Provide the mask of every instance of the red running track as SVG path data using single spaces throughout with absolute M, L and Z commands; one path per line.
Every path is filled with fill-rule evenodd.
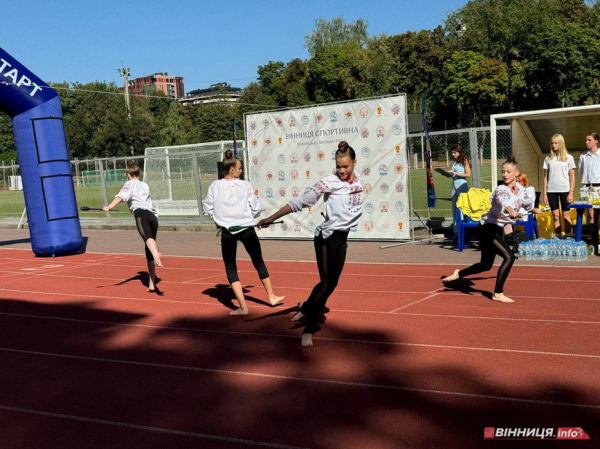
M 0 443 L 1 448 L 238 448 L 253 447 L 354 448 L 513 447 L 515 442 L 483 441 L 485 427 L 582 427 L 594 442 L 600 438 L 600 408 L 599 281 L 593 268 L 514 267 L 505 292 L 517 301 L 512 305 L 489 301 L 496 271 L 460 285 L 461 291 L 444 289 L 439 279 L 456 268 L 439 265 L 389 265 L 347 264 L 338 287 L 328 303 L 329 311 L 311 349 L 300 346 L 301 328 L 289 321 L 297 302 L 306 298 L 317 279 L 315 263 L 268 262 L 276 293 L 287 295 L 284 306 L 269 308 L 260 282 L 249 262 L 239 261 L 240 275 L 249 301 L 250 316 L 229 317 L 233 295 L 227 284 L 221 260 L 168 257 L 159 272 L 161 295 L 146 293 L 143 257 L 92 253 L 54 259 L 34 257 L 29 251 L 0 250 Z M 563 440 L 564 448 L 582 443 Z

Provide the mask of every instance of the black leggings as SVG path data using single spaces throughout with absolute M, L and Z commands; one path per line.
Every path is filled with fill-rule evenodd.
M 229 283 L 239 282 L 236 260 L 237 248 L 237 242 L 241 241 L 251 258 L 253 264 L 258 273 L 260 280 L 270 277 L 263 259 L 260 243 L 254 228 L 249 228 L 234 235 L 226 229 L 222 227 L 221 240 L 221 245 L 222 255 L 225 266 L 226 273 Z
M 303 304 L 299 311 L 305 316 L 306 324 L 303 334 L 312 334 L 316 332 L 318 328 L 317 321 L 325 306 L 326 302 L 336 287 L 340 278 L 345 262 L 347 250 L 347 242 L 348 232 L 342 231 L 334 231 L 332 235 L 324 239 L 321 234 L 315 237 L 314 244 L 318 269 L 320 278 L 320 282 L 314 287 L 309 297 Z
M 137 209 L 133 211 L 137 229 L 145 243 L 149 238 L 156 239 L 158 228 L 158 220 L 155 214 L 148 210 L 144 209 Z M 147 245 L 145 245 L 145 253 L 147 261 L 153 261 L 154 258 Z
M 480 245 L 481 251 L 481 261 L 459 272 L 459 277 L 463 277 L 488 271 L 492 268 L 496 255 L 502 256 L 503 261 L 498 270 L 497 278 L 494 293 L 503 293 L 504 284 L 515 261 L 515 256 L 504 240 L 503 236 L 504 232 L 503 227 L 491 223 L 487 223 L 482 226 L 482 232 Z

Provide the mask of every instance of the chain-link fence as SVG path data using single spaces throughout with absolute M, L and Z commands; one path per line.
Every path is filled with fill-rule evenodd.
M 472 176 L 467 179 L 469 187 L 483 188 L 493 190 L 491 183 L 491 172 L 499 167 L 491 167 L 491 137 L 490 128 L 485 128 L 475 128 L 436 132 L 430 132 L 430 143 L 432 155 L 432 168 L 450 169 L 455 162 L 448 150 L 455 144 L 460 144 L 471 162 Z M 426 136 L 423 132 L 409 135 L 408 140 L 409 159 L 411 182 L 411 200 L 413 216 L 417 214 L 421 217 L 427 217 L 433 226 L 447 227 L 452 220 L 452 179 L 433 170 L 434 184 L 436 196 L 436 207 L 428 208 L 427 199 L 426 166 L 425 156 Z M 498 126 L 497 131 L 497 160 L 501 163 L 511 152 L 511 137 L 510 126 Z
M 191 217 L 208 221 L 204 215 L 201 206 L 210 183 L 218 178 L 218 163 L 222 160 L 225 149 L 231 148 L 232 142 L 224 142 L 182 146 L 149 148 L 145 156 L 136 157 L 77 160 L 72 161 L 72 170 L 78 206 L 100 207 L 111 202 L 126 180 L 125 170 L 128 161 L 135 160 L 142 171 L 141 178 L 149 184 L 154 203 L 161 216 L 171 215 L 187 219 Z M 452 221 L 452 204 L 451 200 L 452 180 L 434 171 L 433 175 L 437 201 L 435 208 L 428 208 L 427 201 L 425 154 L 425 133 L 409 134 L 408 143 L 410 174 L 411 216 L 412 223 L 420 217 L 433 227 L 450 228 Z M 491 167 L 491 137 L 489 128 L 473 128 L 430 133 L 433 168 L 449 169 L 454 162 L 448 150 L 455 144 L 461 144 L 472 163 L 472 177 L 468 179 L 469 187 L 478 187 L 493 190 L 491 184 L 491 170 L 499 171 L 499 167 Z M 3 164 L 0 197 L 0 217 L 19 217 L 23 214 L 24 204 L 17 164 Z M 497 148 L 499 165 L 512 152 L 510 126 L 497 127 Z M 238 157 L 247 173 L 247 151 L 241 142 Z M 105 218 L 109 221 L 112 217 L 103 212 L 86 212 L 86 217 Z

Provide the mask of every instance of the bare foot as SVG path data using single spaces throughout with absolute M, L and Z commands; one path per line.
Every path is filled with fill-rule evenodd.
M 305 315 L 301 312 L 299 311 L 292 317 L 291 321 L 294 322 L 300 321 L 304 316 Z M 304 302 L 299 302 L 298 305 L 299 310 L 302 306 L 303 306 Z
M 248 309 L 243 309 L 239 308 L 235 310 L 234 310 L 229 313 L 229 315 L 233 315 L 237 316 L 244 315 L 248 315 L 249 312 Z
M 301 345 L 304 346 L 313 346 L 312 334 L 308 334 L 308 333 L 302 335 Z
M 512 303 L 515 301 L 514 300 L 506 296 L 502 293 L 496 293 L 492 296 L 492 300 L 507 303 Z
M 147 292 L 151 293 L 155 293 L 156 292 L 155 288 L 149 288 L 148 287 Z
M 162 253 L 158 253 L 157 256 L 154 257 L 154 259 L 156 266 L 161 267 L 163 267 L 162 261 L 161 260 L 163 255 Z
M 443 284 L 444 283 L 447 283 L 455 281 L 459 279 L 460 279 L 459 272 L 459 271 L 460 270 L 456 269 L 453 274 L 449 276 L 442 279 Z
M 274 296 L 271 298 L 269 298 L 269 300 L 272 306 L 274 306 L 283 301 L 285 297 L 286 296 Z

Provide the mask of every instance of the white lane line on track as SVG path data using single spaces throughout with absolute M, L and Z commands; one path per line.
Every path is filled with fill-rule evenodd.
M 540 400 L 488 395 L 451 391 L 438 390 L 367 383 L 315 378 L 308 378 L 242 371 L 215 369 L 176 365 L 172 365 L 148 362 L 81 356 L 14 349 L 0 347 L 0 351 L 39 356 L 53 357 L 87 361 L 112 363 L 146 367 L 182 370 L 186 371 L 248 376 L 273 379 L 336 385 L 340 385 L 364 388 L 372 388 L 396 391 L 406 391 L 433 394 L 505 401 L 544 405 L 573 407 L 595 409 L 600 409 L 600 405 L 559 402 Z
M 600 324 L 600 321 L 565 320 L 499 317 L 469 316 L 422 313 L 396 312 L 394 313 L 387 311 L 355 310 L 343 309 L 329 309 L 333 312 L 342 313 L 377 314 L 386 315 L 408 316 L 431 317 L 465 319 L 498 320 L 525 322 L 580 324 L 591 324 L 595 325 Z M 208 306 L 223 307 L 222 304 L 214 302 L 192 301 L 183 301 L 155 298 L 137 298 L 121 296 L 96 295 L 63 293 L 31 291 L 12 289 L 0 288 L 1 291 L 50 296 L 62 296 L 69 297 L 74 299 L 79 298 L 89 300 L 122 300 L 169 303 L 180 304 L 189 304 L 195 306 Z M 283 309 L 286 307 L 280 307 L 277 309 Z M 562 300 L 564 298 L 555 298 Z M 19 298 L 12 298 L 19 300 Z M 27 301 L 27 299 L 22 300 Z
M 205 333 L 228 335 L 239 335 L 256 337 L 283 338 L 298 338 L 293 335 L 235 331 L 227 331 L 182 327 L 178 327 L 133 323 L 124 323 L 57 317 L 52 317 L 24 314 L 17 314 L 0 312 L 0 315 L 27 318 L 44 319 L 46 320 L 72 322 L 97 325 L 99 324 L 106 325 L 113 327 L 126 327 L 188 332 Z M 582 358 L 600 359 L 600 355 L 588 354 L 563 353 L 555 352 L 512 349 L 443 345 L 412 343 L 371 341 L 365 340 L 343 339 L 323 337 L 313 337 L 323 341 L 377 345 L 396 346 L 420 347 L 436 349 L 452 349 L 474 351 L 493 352 L 556 356 Z
M 130 423 L 106 420 L 74 415 L 44 411 L 4 405 L 0 405 L 0 410 L 5 410 L 14 412 L 30 414 L 47 417 L 65 419 L 82 422 L 104 425 L 120 427 L 131 429 L 189 437 L 202 439 L 206 439 L 265 447 L 284 449 L 303 449 L 298 447 L 258 441 L 208 434 L 149 426 Z
M 431 292 L 430 293 L 427 297 L 426 295 L 425 297 L 400 307 L 389 312 L 390 313 L 392 314 L 404 309 L 420 303 L 426 300 L 436 296 L 440 291 L 441 290 L 436 290 Z

